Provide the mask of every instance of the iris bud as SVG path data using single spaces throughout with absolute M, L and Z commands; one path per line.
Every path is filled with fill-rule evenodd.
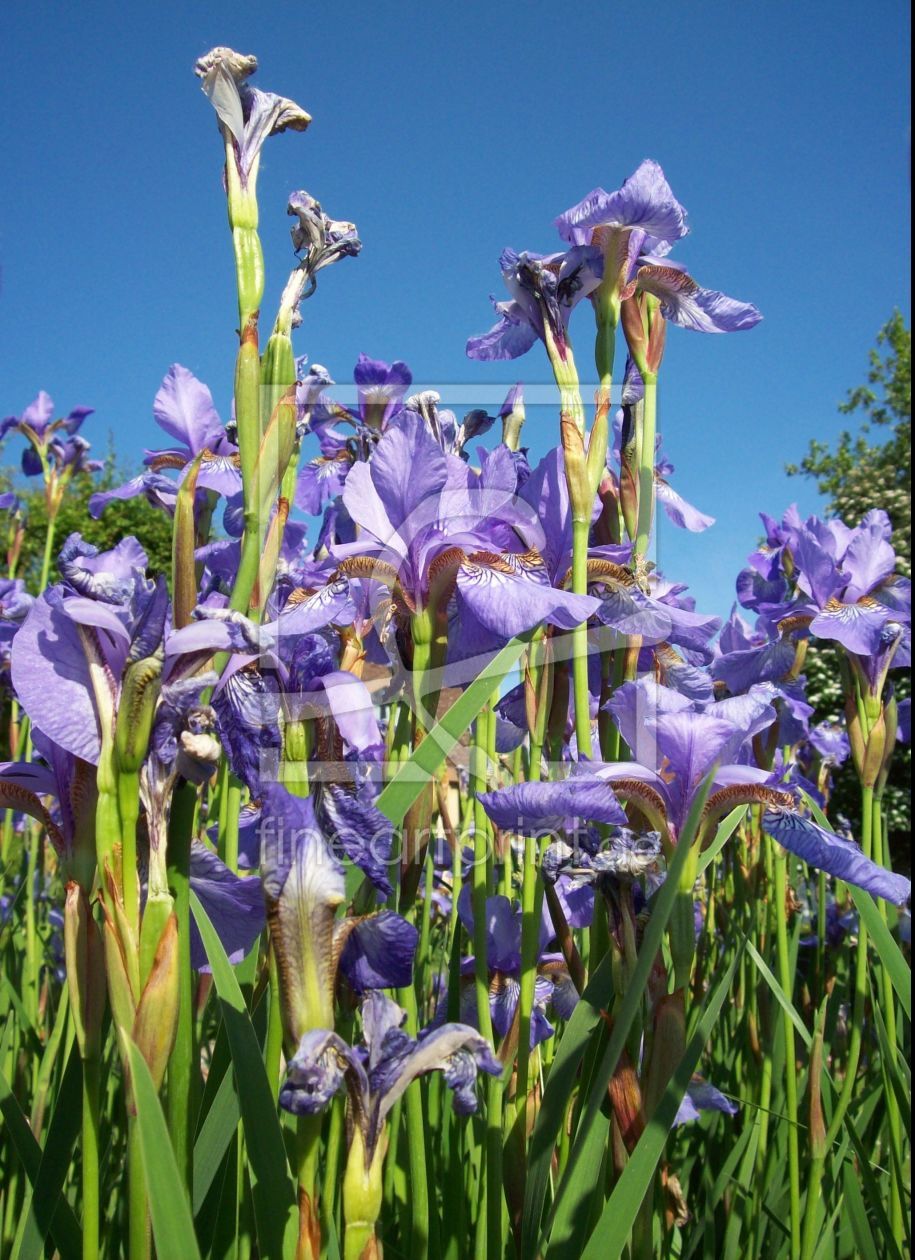
M 886 724 L 882 710 L 873 725 L 867 739 L 861 777 L 863 787 L 871 788 L 875 786 L 883 765 L 886 746 Z
M 854 696 L 848 696 L 845 702 L 846 724 L 853 761 L 857 774 L 862 777 L 865 755 L 865 743 L 856 702 Z
M 383 1195 L 383 1165 L 387 1142 L 384 1136 L 378 1141 L 369 1163 L 363 1135 L 358 1124 L 354 1128 L 343 1181 L 343 1206 L 346 1225 L 346 1256 L 371 1257 L 378 1255 L 375 1226 L 381 1210 Z
M 174 913 L 169 913 L 159 938 L 150 971 L 137 1008 L 132 1030 L 132 1039 L 143 1054 L 157 1089 L 161 1086 L 176 1034 L 179 997 L 179 961 L 177 919 Z
M 521 431 L 525 421 L 525 408 L 521 388 L 516 386 L 510 393 L 506 401 L 510 408 L 502 411 L 502 443 L 512 451 L 517 451 L 520 446 L 520 439 Z
M 883 793 L 892 763 L 898 731 L 898 706 L 896 697 L 894 692 L 891 690 L 884 709 L 885 733 L 885 744 L 883 760 L 876 784 L 876 790 L 879 796 Z
M 84 890 L 74 881 L 67 885 L 64 916 L 64 937 L 67 977 L 71 1009 L 80 1055 L 85 1060 L 94 1057 L 98 1052 L 100 1044 L 100 1033 L 105 1006 L 105 972 L 103 943 Z
M 684 990 L 680 987 L 674 993 L 661 997 L 656 1007 L 650 1056 L 647 1068 L 644 1092 L 645 1119 L 650 1120 L 663 1095 L 670 1080 L 685 1054 L 686 1046 L 686 1028 Z
M 116 722 L 115 741 L 118 770 L 127 773 L 138 773 L 146 755 L 160 687 L 162 662 L 156 657 L 148 657 L 130 665 L 125 674 Z
M 582 432 L 571 415 L 565 412 L 561 415 L 560 426 L 565 468 L 573 521 L 589 522 L 595 493 L 591 489 Z

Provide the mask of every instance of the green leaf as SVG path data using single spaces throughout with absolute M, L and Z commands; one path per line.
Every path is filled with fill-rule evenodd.
M 802 1018 L 781 985 L 751 941 L 747 940 L 746 944 L 747 950 L 761 974 L 770 988 L 777 1001 L 792 1023 L 807 1048 L 811 1046 L 812 1036 L 804 1023 Z
M 139 1048 L 131 1041 L 127 1045 L 133 1090 L 137 1111 L 137 1120 L 150 1213 L 158 1260 L 199 1260 L 200 1255 L 186 1193 L 175 1159 L 165 1119 L 149 1069 Z
M 413 753 L 379 795 L 376 805 L 390 821 L 399 824 L 424 787 L 490 699 L 495 691 L 517 662 L 528 644 L 530 635 L 526 635 L 509 641 L 469 685 L 458 699 L 428 733 Z
M 593 1035 L 602 1023 L 602 1010 L 608 1006 L 613 992 L 612 960 L 609 953 L 601 962 L 587 984 L 564 1030 L 549 1072 L 540 1109 L 531 1138 L 522 1229 L 521 1255 L 534 1255 L 554 1145 L 560 1133 L 569 1099 L 576 1084 L 579 1066 Z
M 846 1164 L 843 1173 L 844 1198 L 847 1216 L 851 1224 L 858 1252 L 862 1260 L 881 1260 L 875 1243 L 873 1229 L 867 1215 L 860 1189 L 853 1166 Z
M 194 1215 L 196 1217 L 220 1168 L 228 1146 L 236 1132 L 240 1116 L 239 1102 L 231 1072 L 225 1072 L 194 1145 L 193 1171 Z
M 911 1021 L 911 972 L 906 960 L 872 897 L 865 891 L 852 885 L 847 885 L 851 894 L 871 942 L 890 977 L 894 989 L 907 1018 Z
M 881 1189 L 874 1175 L 871 1159 L 872 1149 L 867 1151 L 849 1112 L 843 1120 L 858 1160 L 856 1167 L 848 1163 L 857 1182 L 860 1181 L 867 1196 L 867 1201 L 874 1218 L 873 1234 L 881 1240 L 888 1260 L 902 1260 L 902 1256 L 893 1236 L 892 1229 L 884 1205 Z
M 571 1238 L 577 1232 L 571 1227 L 590 1195 L 595 1162 L 595 1143 L 606 1141 L 608 1127 L 597 1124 L 601 1108 L 631 1027 L 643 1001 L 649 976 L 680 892 L 679 881 L 697 832 L 713 776 L 712 771 L 697 791 L 668 868 L 666 879 L 652 901 L 652 909 L 637 960 L 619 1011 L 614 1010 L 613 1028 L 607 1049 L 592 1082 L 562 1179 L 557 1188 L 552 1215 L 557 1235 L 567 1230 Z M 551 1151 L 539 1154 L 536 1182 L 529 1177 L 525 1204 L 522 1255 L 536 1255 L 542 1208 Z M 524 1241 L 525 1235 L 532 1246 L 529 1251 Z
M 581 1260 L 618 1260 L 626 1246 L 631 1229 L 653 1178 L 681 1102 L 704 1049 L 712 1035 L 735 974 L 741 952 L 739 945 L 727 969 L 720 978 L 704 1004 L 699 1024 L 687 1046 L 686 1052 L 668 1085 L 654 1115 L 640 1138 L 603 1210 L 597 1225 L 589 1239 Z
M 863 924 L 867 931 L 883 965 L 887 970 L 906 1016 L 911 1022 L 911 971 L 898 945 L 892 936 L 883 917 L 874 900 L 865 890 L 849 884 L 848 889 L 855 903 Z M 804 799 L 818 824 L 831 831 L 831 825 L 823 811 L 809 795 L 804 792 Z
M 894 1048 L 891 1044 L 876 987 L 872 977 L 871 982 L 872 1004 L 880 1048 L 882 1062 L 888 1083 L 895 1096 L 907 1134 L 911 1139 L 911 1102 L 909 1089 L 903 1078 L 900 1068 L 899 1047 Z M 904 1194 L 908 1192 L 907 1186 L 903 1191 Z
M 4 1074 L 0 1069 L 0 1111 L 5 1123 L 5 1131 L 34 1191 L 43 1160 L 42 1148 L 36 1140 Z M 81 1230 L 69 1202 L 61 1194 L 49 1226 L 50 1232 L 61 1253 L 77 1257 L 81 1251 Z
M 210 964 L 231 1051 L 251 1178 L 256 1226 L 260 1252 L 266 1257 L 294 1255 L 298 1230 L 295 1185 L 290 1176 L 279 1118 L 257 1037 L 235 974 L 217 934 L 195 893 L 191 889 L 191 906 Z
M 57 1095 L 53 1114 L 31 1192 L 30 1201 L 22 1215 L 13 1251 L 14 1260 L 39 1260 L 43 1256 L 46 1236 L 51 1232 L 62 1260 L 79 1260 L 81 1253 L 81 1230 L 64 1195 L 64 1187 L 75 1143 L 81 1127 L 81 1097 L 82 1067 L 77 1046 L 73 1044 Z
M 702 853 L 697 865 L 697 877 L 702 875 L 707 868 L 714 860 L 737 829 L 745 816 L 748 808 L 745 804 L 734 809 L 719 823 L 714 840 Z

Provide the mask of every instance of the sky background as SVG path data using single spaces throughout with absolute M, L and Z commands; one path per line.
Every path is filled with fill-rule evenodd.
M 346 384 L 358 353 L 409 362 L 418 385 L 437 388 L 456 410 L 498 402 L 515 379 L 540 387 L 551 379 L 540 346 L 510 366 L 467 361 L 463 343 L 493 323 L 489 294 L 503 295 L 497 261 L 503 246 L 547 252 L 557 247 L 552 219 L 598 185 L 613 189 L 648 155 L 661 163 L 693 229 L 676 252 L 702 284 L 757 303 L 766 319 L 753 331 L 715 338 L 671 328 L 660 387 L 659 419 L 677 490 L 718 521 L 705 535 L 681 534 L 662 518 L 657 553 L 667 576 L 689 583 L 701 609 L 727 614 L 736 573 L 759 534 L 758 510 L 817 509 L 815 488 L 782 472 L 813 438 L 832 441 L 843 426 L 836 403 L 865 377 L 868 348 L 896 305 L 909 313 L 909 14 L 903 0 L 655 4 L 646 25 L 636 5 L 579 1 L 565 12 L 548 3 L 303 3 L 6 4 L 0 17 L 6 87 L 0 149 L 0 414 L 17 413 L 44 387 L 63 413 L 79 403 L 98 409 L 82 431 L 102 451 L 111 432 L 119 457 L 135 465 L 147 446 L 166 445 L 150 414 L 153 395 L 171 362 L 183 362 L 209 384 L 224 417 L 230 408 L 236 306 L 215 116 L 193 74 L 194 59 L 217 43 L 259 56 L 258 85 L 296 99 L 315 119 L 307 134 L 271 138 L 263 155 L 258 191 L 268 279 L 262 319 L 267 326 L 293 260 L 285 211 L 288 192 L 305 187 L 332 216 L 357 222 L 363 254 L 322 273 L 317 294 L 306 304 L 296 349 Z M 559 440 L 555 410 L 532 410 L 523 436 L 535 457 Z M 592 319 L 585 302 L 571 324 L 581 375 L 589 377 Z M 12 438 L 0 461 L 16 462 L 20 440 Z

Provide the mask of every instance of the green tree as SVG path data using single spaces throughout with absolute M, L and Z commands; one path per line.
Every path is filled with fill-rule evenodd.
M 856 432 L 842 431 L 834 448 L 813 440 L 805 457 L 797 464 L 787 466 L 788 474 L 811 477 L 827 500 L 827 512 L 853 526 L 872 508 L 883 508 L 891 518 L 898 571 L 911 575 L 911 332 L 898 309 L 877 335 L 876 346 L 870 351 L 867 383 L 851 390 L 839 409 L 842 414 L 862 417 Z M 817 720 L 838 718 L 843 706 L 839 666 L 835 646 L 822 642 L 810 646 L 805 666 L 810 704 L 815 706 Z M 911 751 L 900 746 L 885 796 L 896 863 L 909 862 L 908 842 L 911 826 L 909 793 Z M 837 775 L 833 797 L 837 808 L 854 820 L 857 810 L 857 782 L 851 769 Z M 895 672 L 894 681 L 899 698 L 911 695 L 910 677 L 902 671 Z
M 787 466 L 789 475 L 801 474 L 814 479 L 821 494 L 827 497 L 827 512 L 855 525 L 870 508 L 884 508 L 892 522 L 900 571 L 911 574 L 911 333 L 898 309 L 877 335 L 877 345 L 870 351 L 867 383 L 850 391 L 838 410 L 844 415 L 862 415 L 857 432 L 843 431 L 834 449 L 823 443 L 812 440 L 807 455 L 797 464 Z
M 85 540 L 102 550 L 110 549 L 127 535 L 136 535 L 147 554 L 150 574 L 170 574 L 172 525 L 169 517 L 162 511 L 154 508 L 143 498 L 111 502 L 99 520 L 94 520 L 89 516 L 88 503 L 94 493 L 123 483 L 130 475 L 110 452 L 101 474 L 78 473 L 68 486 L 57 517 L 55 554 L 70 533 L 79 532 Z M 21 500 L 25 524 L 17 575 L 25 579 L 28 589 L 35 592 L 39 580 L 48 519 L 44 492 L 39 479 L 23 482 L 10 468 L 0 469 L 0 482 L 6 488 L 15 488 Z M 56 571 L 52 568 L 51 579 L 56 579 Z

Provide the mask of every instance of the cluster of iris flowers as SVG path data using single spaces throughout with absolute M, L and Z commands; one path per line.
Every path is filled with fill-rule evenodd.
M 737 580 L 738 603 L 724 626 L 651 562 L 658 504 L 675 526 L 701 532 L 714 522 L 673 490 L 657 434 L 657 389 L 668 325 L 708 334 L 749 330 L 762 318 L 754 306 L 702 287 L 673 255 L 688 221 L 657 163 L 647 160 L 612 194 L 598 188 L 558 218 L 555 253 L 504 251 L 499 261 L 507 293 L 492 329 L 466 342 L 470 358 L 499 362 L 543 348 L 557 383 L 557 445 L 535 464 L 523 446 L 524 388 L 513 385 L 497 415 L 471 410 L 460 422 L 435 393 L 411 393 L 411 369 L 359 356 L 353 407 L 335 402 L 329 372 L 294 356 L 292 334 L 324 268 L 360 253 L 358 232 L 302 190 L 289 197 L 294 264 L 265 345 L 260 321 L 264 282 L 255 190 L 261 147 L 271 134 L 309 125 L 298 104 L 252 86 L 256 60 L 219 47 L 196 64 L 225 148 L 224 178 L 238 283 L 239 344 L 232 420 L 221 420 L 208 387 L 177 363 L 166 373 L 152 410 L 170 445 L 147 453 L 143 474 L 90 500 L 95 519 L 114 501 L 139 496 L 173 520 L 173 572 L 152 577 L 136 537 L 101 553 L 75 532 L 54 551 L 54 521 L 69 478 L 88 469 L 82 407 L 59 421 L 46 393 L 1 428 L 24 436 L 23 472 L 45 478 L 50 526 L 40 592 L 30 595 L 12 567 L 0 590 L 0 628 L 13 757 L 0 767 L 6 877 L 19 833 L 29 913 L 56 891 L 62 947 L 55 972 L 27 959 L 22 978 L 25 1017 L 65 993 L 84 1085 L 78 1213 L 83 1255 L 149 1256 L 175 1254 L 217 1254 L 217 1230 L 202 1207 L 231 1170 L 232 1232 L 260 1255 L 379 1257 L 385 1237 L 396 1255 L 593 1255 L 616 1230 L 632 1257 L 667 1254 L 695 1217 L 663 1136 L 715 1110 L 736 1126 L 742 1103 L 771 1110 L 773 1046 L 778 1041 L 788 1114 L 787 1255 L 814 1256 L 837 1185 L 825 1153 L 843 1133 L 873 1048 L 868 1026 L 872 984 L 884 1004 L 883 1072 L 899 1071 L 902 1005 L 886 944 L 872 967 L 864 918 L 890 940 L 911 885 L 891 867 L 880 803 L 895 745 L 908 726 L 890 679 L 910 658 L 910 587 L 898 573 L 889 520 L 877 506 L 860 522 L 764 516 L 766 538 Z M 758 1043 L 757 998 L 747 1002 L 746 942 L 789 1013 L 798 984 L 787 943 L 800 934 L 816 965 L 801 979 L 815 1031 L 806 1087 L 824 1132 L 799 1124 L 797 1026 L 786 1014 L 768 1049 L 761 1093 L 699 1073 L 723 1003 L 739 990 Z M 808 647 L 827 640 L 839 648 L 847 706 L 844 725 L 813 726 L 803 670 Z M 831 769 L 851 757 L 861 784 L 860 836 L 837 831 L 826 819 Z M 592 411 L 582 399 L 569 325 L 577 305 L 595 317 L 598 390 Z M 101 1132 L 126 1161 L 111 1212 L 100 1196 Z M 904 1204 L 893 1183 L 886 1210 L 891 1238 L 905 1241 Z M 236 1101 L 217 1139 L 207 1127 L 224 1087 Z M 819 1078 L 826 1061 L 839 1078 L 824 1121 Z M 887 1125 L 894 1160 L 905 1147 L 896 1102 Z M 43 1222 L 64 1254 L 65 1221 Z M 774 938 L 776 976 L 759 956 Z M 314 541 L 292 512 L 318 519 Z M 847 1045 L 833 1037 L 842 1009 Z

